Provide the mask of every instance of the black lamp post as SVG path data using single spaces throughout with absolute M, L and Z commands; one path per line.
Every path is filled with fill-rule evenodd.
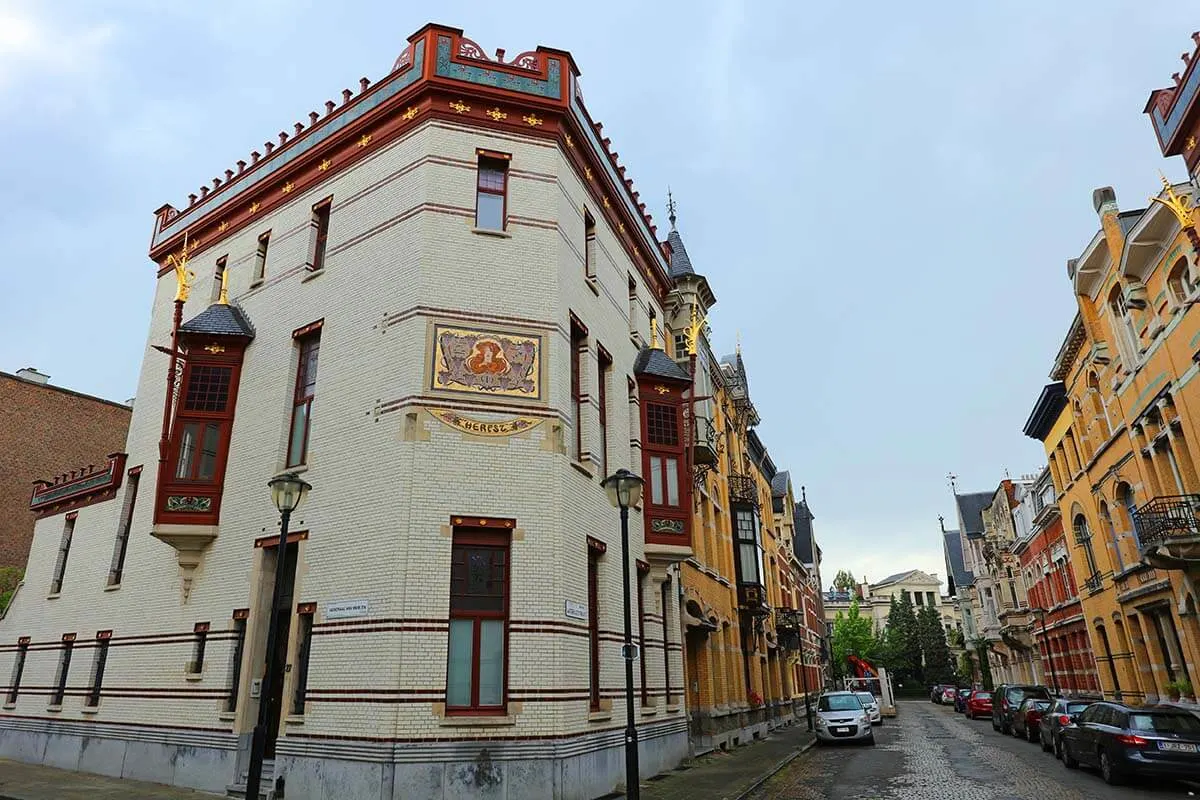
M 627 720 L 625 735 L 626 781 L 626 797 L 636 800 L 640 797 L 638 739 L 635 724 L 633 662 L 638 655 L 632 641 L 631 602 L 629 559 L 629 508 L 640 502 L 644 480 L 627 469 L 619 469 L 601 483 L 612 504 L 620 510 L 622 545 L 622 560 L 624 631 L 623 657 L 625 661 L 625 685 Z M 667 624 L 665 607 L 663 625 Z
M 1047 613 L 1045 609 L 1040 607 L 1034 607 L 1032 610 L 1038 614 L 1040 619 L 1043 637 L 1043 645 L 1045 649 L 1047 661 L 1049 662 L 1054 691 L 1056 697 L 1060 692 L 1059 685 L 1053 660 L 1053 656 L 1047 632 L 1045 618 Z
M 282 590 L 289 520 L 292 513 L 301 503 L 311 486 L 294 472 L 284 472 L 269 480 L 272 499 L 281 515 L 280 532 L 276 557 L 275 575 L 271 606 L 267 612 L 268 628 L 266 647 L 266 667 L 260 688 L 257 721 L 252 734 L 250 763 L 248 770 L 245 796 L 251 800 L 258 800 L 270 712 L 269 706 L 274 684 L 283 677 L 274 675 L 275 665 L 274 653 L 279 633 L 276 610 Z

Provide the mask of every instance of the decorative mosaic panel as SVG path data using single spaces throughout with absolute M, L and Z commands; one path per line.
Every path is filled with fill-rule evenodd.
M 212 501 L 212 497 L 180 496 L 171 495 L 166 498 L 166 511 L 171 512 L 194 512 L 201 513 L 211 511 Z
M 542 336 L 533 334 L 517 334 L 434 325 L 431 382 L 431 389 L 537 400 L 542 398 L 541 374 Z
M 517 92 L 555 99 L 561 99 L 561 60 L 553 57 L 547 57 L 547 79 L 543 80 L 479 66 L 458 63 L 452 60 L 452 44 L 450 36 L 440 35 L 438 39 L 435 66 L 436 75 L 472 83 L 486 85 Z
M 665 519 L 651 518 L 651 532 L 657 533 L 684 534 L 684 524 L 682 520 L 672 519 Z

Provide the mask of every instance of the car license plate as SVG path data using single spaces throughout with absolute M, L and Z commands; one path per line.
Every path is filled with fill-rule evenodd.
M 833 729 L 835 733 L 850 733 L 850 727 L 838 727 Z
M 1182 743 L 1160 741 L 1158 744 L 1159 749 L 1165 751 L 1187 753 L 1196 753 L 1198 749 L 1196 744 Z

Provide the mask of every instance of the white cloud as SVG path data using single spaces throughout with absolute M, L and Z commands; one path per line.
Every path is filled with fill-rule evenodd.
M 36 8 L 23 0 L 0 0 L 0 99 L 7 100 L 19 95 L 38 99 L 41 106 L 59 111 L 72 108 L 83 98 L 91 97 L 100 84 L 117 30 L 112 23 L 82 23 L 75 19 L 54 19 L 44 12 L 45 6 Z

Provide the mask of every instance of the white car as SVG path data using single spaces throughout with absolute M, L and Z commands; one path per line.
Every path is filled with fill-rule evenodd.
M 879 704 L 874 696 L 869 692 L 855 692 L 856 696 L 859 698 L 870 717 L 872 725 L 882 724 L 882 717 Z
M 862 742 L 871 745 L 875 743 L 870 715 L 856 693 L 849 691 L 823 693 L 818 700 L 815 723 L 815 730 L 818 743 L 845 741 Z

